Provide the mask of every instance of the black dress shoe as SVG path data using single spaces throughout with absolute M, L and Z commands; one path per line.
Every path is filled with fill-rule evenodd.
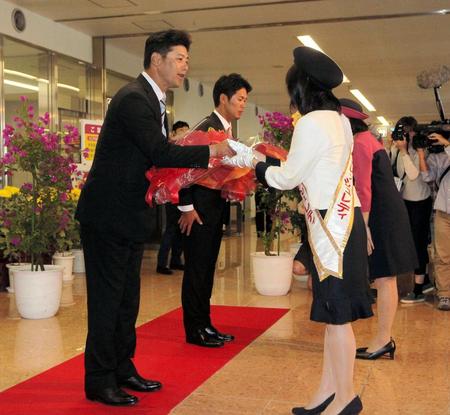
M 161 389 L 162 385 L 159 381 L 152 380 L 146 379 L 142 377 L 138 374 L 130 377 L 119 381 L 120 385 L 127 388 L 137 391 L 144 392 L 153 392 Z
M 220 347 L 224 345 L 223 341 L 220 340 L 216 337 L 211 335 L 204 329 L 198 329 L 198 330 L 186 336 L 186 342 L 192 344 L 205 347 Z
M 135 405 L 138 401 L 137 397 L 129 394 L 119 388 L 115 388 L 111 387 L 95 391 L 85 391 L 86 398 L 93 401 L 97 401 L 107 405 L 118 406 L 130 406 Z
M 172 270 L 179 270 L 184 271 L 185 267 L 183 264 L 176 264 L 172 265 L 171 263 L 170 268 Z
M 171 270 L 167 267 L 163 267 L 157 266 L 156 271 L 157 273 L 167 275 L 171 275 L 173 274 L 172 270 Z
M 363 407 L 362 403 L 358 395 L 337 415 L 357 415 L 362 411 Z
M 395 341 L 391 338 L 390 342 L 381 348 L 376 351 L 372 352 L 368 352 L 366 347 L 362 348 L 358 348 L 356 352 L 356 358 L 366 360 L 375 360 L 389 354 L 389 358 L 392 360 L 394 359 L 394 355 L 396 350 L 396 346 Z
M 307 409 L 303 407 L 296 407 L 292 409 L 292 413 L 295 415 L 318 415 L 324 411 L 329 405 L 333 400 L 336 394 L 332 394 L 332 395 L 319 405 L 313 408 L 309 409 Z
M 234 340 L 235 338 L 233 335 L 229 334 L 222 333 L 218 331 L 215 327 L 211 326 L 207 327 L 206 326 L 205 330 L 210 336 L 214 337 L 223 342 L 229 342 Z

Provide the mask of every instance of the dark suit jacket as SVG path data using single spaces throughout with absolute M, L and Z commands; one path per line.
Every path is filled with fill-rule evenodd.
M 115 95 L 110 104 L 101 130 L 92 167 L 80 197 L 75 217 L 84 225 L 89 225 L 100 231 L 111 232 L 130 239 L 140 241 L 145 239 L 145 226 L 147 205 L 144 198 L 149 184 L 144 174 L 151 166 L 166 167 L 194 167 L 207 168 L 209 157 L 209 150 L 207 146 L 178 146 L 169 143 L 162 133 L 160 104 L 148 81 L 140 74 L 139 77 L 124 87 Z
M 224 131 L 224 127 L 218 116 L 213 112 L 208 116 L 206 117 L 196 125 L 195 130 L 203 131 L 207 131 L 211 128 L 218 131 Z M 184 206 L 193 204 L 193 200 L 192 193 L 190 188 L 184 188 L 179 193 L 179 205 Z

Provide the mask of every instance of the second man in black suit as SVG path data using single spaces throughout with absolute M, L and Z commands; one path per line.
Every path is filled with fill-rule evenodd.
M 184 236 L 184 245 L 185 267 L 182 289 L 182 298 L 184 325 L 187 342 L 193 344 L 206 347 L 219 347 L 234 339 L 232 335 L 219 332 L 212 324 L 210 316 L 210 299 L 212 292 L 215 268 L 222 237 L 222 217 L 225 201 L 221 196 L 221 190 L 214 190 L 198 185 L 194 185 L 181 191 L 179 209 L 183 212 L 180 219 L 180 226 Z M 252 89 L 251 85 L 239 74 L 232 73 L 217 80 L 213 90 L 213 95 L 215 110 L 197 125 L 195 129 L 203 131 L 207 131 L 211 129 L 225 131 L 231 136 L 231 122 L 240 119 L 245 109 L 248 94 Z

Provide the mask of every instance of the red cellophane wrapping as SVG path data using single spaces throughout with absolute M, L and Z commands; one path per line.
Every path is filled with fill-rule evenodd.
M 178 192 L 183 188 L 188 187 L 193 184 L 198 184 L 212 189 L 221 190 L 222 198 L 240 201 L 244 200 L 245 196 L 253 192 L 256 186 L 253 170 L 245 168 L 235 168 L 222 165 L 219 158 L 210 158 L 208 169 L 188 168 L 151 168 L 146 172 L 146 176 L 150 183 L 146 196 L 147 203 L 151 206 L 154 200 L 157 204 L 170 203 L 175 204 L 179 203 Z M 199 131 L 193 131 L 177 141 L 177 145 L 206 145 L 215 144 L 229 138 L 224 132 L 211 129 L 207 132 Z M 287 154 L 285 150 L 265 143 L 260 143 L 254 148 L 262 153 L 278 159 L 285 160 Z

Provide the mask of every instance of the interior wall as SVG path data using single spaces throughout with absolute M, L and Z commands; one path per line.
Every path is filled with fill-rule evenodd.
M 92 63 L 92 37 L 72 29 L 64 25 L 33 13 L 22 7 L 20 7 L 26 18 L 26 27 L 24 31 L 20 33 L 15 30 L 11 21 L 11 13 L 17 6 L 3 0 L 0 0 L 0 33 L 4 34 L 23 41 L 88 62 Z

